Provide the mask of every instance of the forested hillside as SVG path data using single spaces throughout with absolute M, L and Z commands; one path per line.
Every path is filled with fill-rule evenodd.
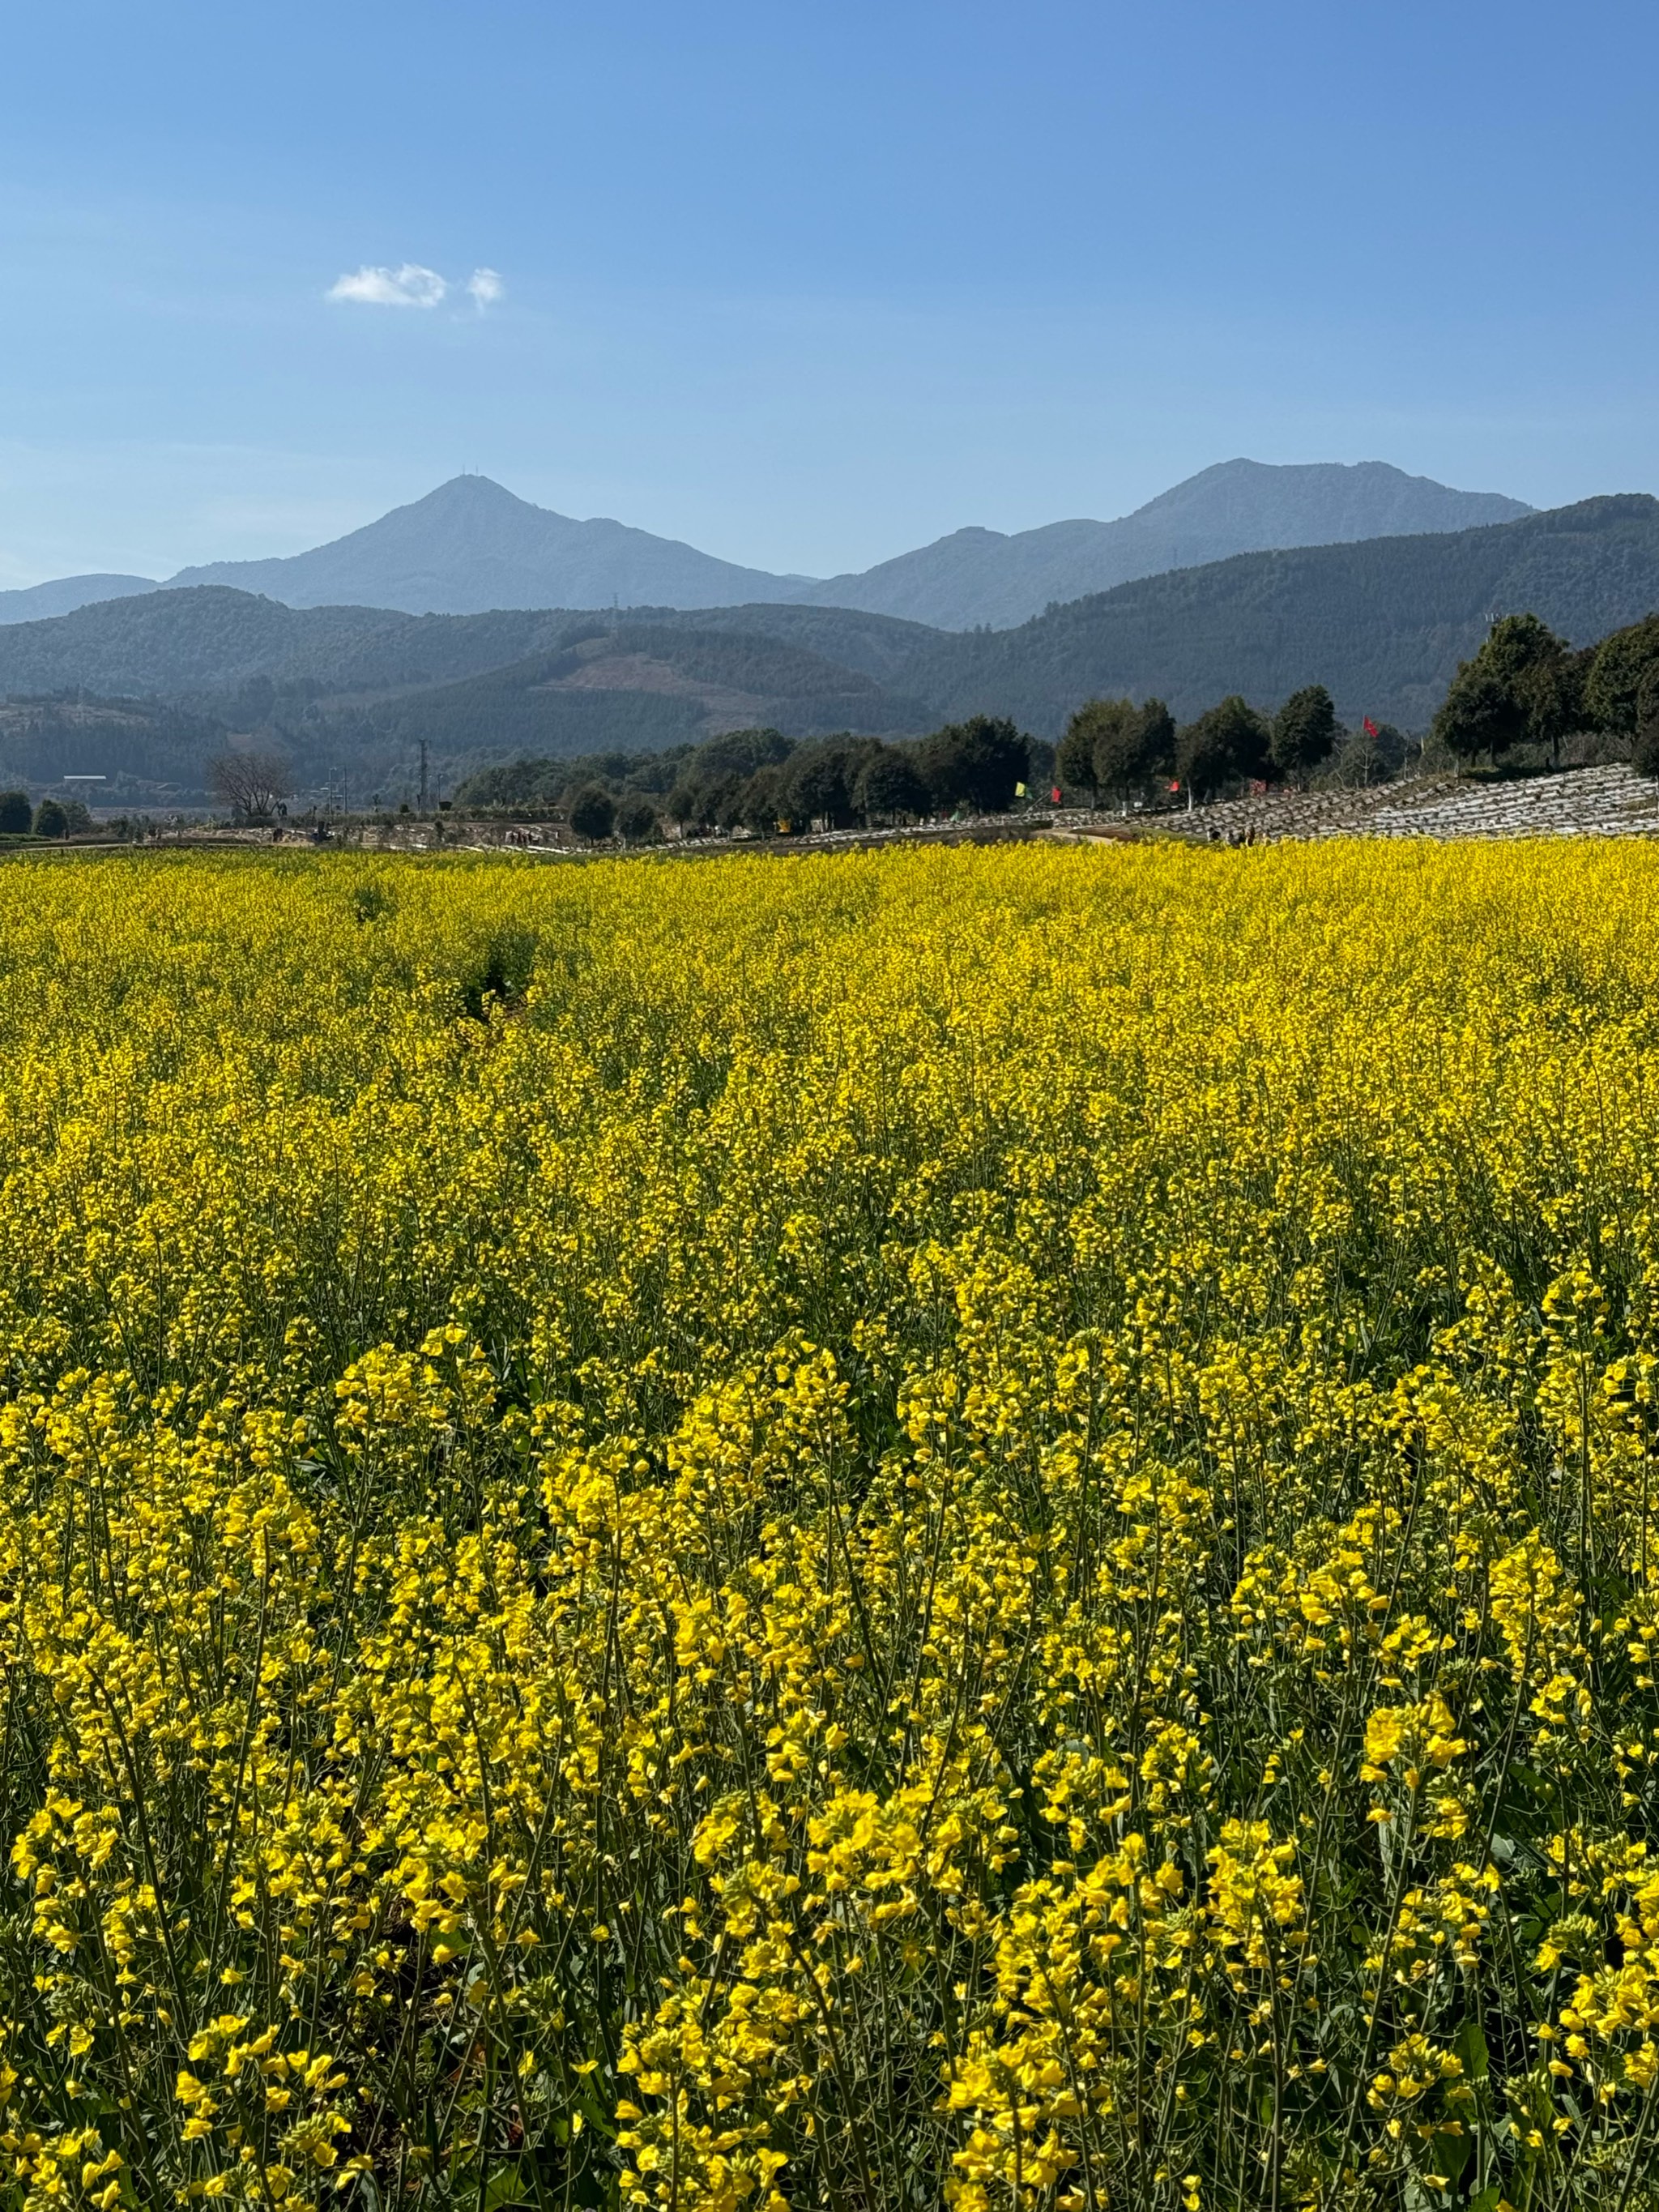
M 1224 562 L 1154 576 L 1059 607 L 1012 631 L 910 634 L 887 678 L 946 719 L 979 711 L 1011 714 L 1037 733 L 1055 737 L 1079 701 L 1100 693 L 1162 696 L 1182 717 L 1232 691 L 1268 708 L 1308 683 L 1325 683 L 1346 718 L 1368 714 L 1414 730 L 1426 726 L 1458 663 L 1474 651 L 1496 614 L 1529 610 L 1576 643 L 1586 643 L 1659 607 L 1659 500 L 1633 495 L 1609 497 L 1471 531 L 1236 556 Z M 785 635 L 799 610 L 758 607 L 723 612 L 720 619 Z
M 347 605 L 296 611 L 272 600 L 221 586 L 158 592 L 90 605 L 58 618 L 0 627 L 0 696 L 78 688 L 179 696 L 226 692 L 255 678 L 301 688 L 311 695 L 453 680 L 551 646 L 573 625 L 569 613 L 507 611 L 470 617 L 418 616 Z
M 109 699 L 83 695 L 68 697 L 10 700 L 0 702 L 0 788 L 36 789 L 67 777 L 103 779 L 97 788 L 83 787 L 77 794 L 95 805 L 156 805 L 193 799 L 203 789 L 205 763 L 227 744 L 227 730 L 222 721 L 154 700 Z
M 1158 695 L 1185 717 L 1233 690 L 1267 708 L 1312 681 L 1327 684 L 1345 717 L 1370 714 L 1413 730 L 1425 728 L 1458 663 L 1474 651 L 1496 614 L 1531 611 L 1576 643 L 1586 643 L 1659 607 L 1659 501 L 1644 495 L 1612 495 L 1480 529 L 1251 555 L 1142 580 L 1053 609 L 1012 630 L 950 633 L 853 611 L 766 605 L 653 617 L 685 631 L 707 624 L 795 641 L 874 675 L 885 689 L 922 701 L 936 719 L 981 712 L 1011 714 L 1036 733 L 1054 738 L 1080 701 L 1098 694 Z
M 775 722 L 800 736 L 854 729 L 875 733 L 917 730 L 927 726 L 931 711 L 925 701 L 893 695 L 867 676 L 793 644 L 761 635 L 639 623 L 577 636 L 556 649 L 457 684 L 409 692 L 354 710 L 354 723 L 381 741 L 422 741 L 448 754 L 526 750 L 556 755 L 617 749 L 641 752 L 711 734 L 717 728 Z

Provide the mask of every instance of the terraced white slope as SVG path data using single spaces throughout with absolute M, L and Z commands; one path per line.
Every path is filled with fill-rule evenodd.
M 1158 830 L 1194 842 L 1318 840 L 1340 836 L 1502 839 L 1557 836 L 1659 836 L 1659 785 L 1619 763 L 1492 784 L 1439 778 L 1352 791 L 1305 793 L 1271 792 L 1161 818 Z

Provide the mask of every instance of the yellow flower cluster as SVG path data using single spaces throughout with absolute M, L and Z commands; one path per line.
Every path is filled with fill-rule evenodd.
M 14 860 L 0 874 L 0 1763 L 11 1873 L 0 1898 L 0 2206 L 609 2207 L 615 2212 L 1093 2212 L 1447 2203 L 1636 2210 L 1659 2145 L 1659 858 L 1562 845 L 1547 849 L 988 850 L 538 870 L 524 860 L 277 854 Z

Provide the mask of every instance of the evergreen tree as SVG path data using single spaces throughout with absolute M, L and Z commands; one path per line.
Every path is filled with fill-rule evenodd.
M 854 816 L 853 788 L 860 770 L 860 750 L 845 741 L 830 741 L 799 749 L 791 757 L 782 780 L 782 794 L 786 814 L 802 824 L 819 820 L 831 829 L 848 826 Z
M 1486 753 L 1494 761 L 1526 735 L 1525 711 L 1500 678 L 1481 665 L 1477 658 L 1461 665 L 1434 720 L 1431 734 L 1461 760 L 1473 760 Z
M 601 785 L 589 784 L 575 793 L 570 803 L 568 818 L 571 829 L 578 836 L 592 842 L 605 840 L 611 835 L 617 818 L 616 802 Z
M 1584 702 L 1586 718 L 1590 726 L 1618 734 L 1633 735 L 1642 722 L 1641 694 L 1650 672 L 1659 670 L 1659 613 L 1608 634 L 1592 650 L 1585 678 Z
M 1098 789 L 1095 766 L 1097 736 L 1104 714 L 1114 713 L 1129 702 L 1097 700 L 1087 702 L 1073 714 L 1055 750 L 1054 778 L 1066 791 L 1087 791 L 1092 798 Z
M 1176 766 L 1176 726 L 1173 714 L 1162 699 L 1155 696 L 1148 698 L 1141 707 L 1137 751 L 1138 774 L 1140 778 L 1168 776 Z M 1097 749 L 1097 774 L 1103 763 Z
M 1558 759 L 1561 740 L 1584 716 L 1581 660 L 1536 616 L 1524 613 L 1497 620 L 1477 653 L 1457 669 L 1433 726 L 1433 735 L 1460 758 L 1472 759 L 1486 752 L 1493 761 L 1519 743 L 1547 744 Z
M 740 817 L 742 825 L 758 836 L 777 835 L 783 815 L 783 772 L 776 764 L 767 764 L 757 769 L 743 787 Z
M 1273 726 L 1271 752 L 1273 763 L 1281 773 L 1299 781 L 1330 756 L 1336 741 L 1338 726 L 1331 695 L 1323 684 L 1313 684 L 1292 693 L 1281 707 Z
M 917 763 L 934 799 L 944 806 L 964 805 L 976 812 L 1002 812 L 1012 804 L 1018 785 L 1030 770 L 1027 744 L 1012 720 L 981 714 L 960 724 L 946 726 L 922 742 Z
M 1112 793 L 1126 805 L 1134 787 L 1173 765 L 1175 722 L 1163 702 L 1153 698 L 1139 705 L 1127 698 L 1089 701 L 1073 715 L 1056 756 L 1056 772 L 1062 785 Z
M 27 835 L 32 826 L 33 811 L 27 792 L 15 789 L 0 793 L 0 834 L 15 836 Z
M 1266 720 L 1235 693 L 1179 731 L 1176 749 L 1176 764 L 1181 781 L 1200 797 L 1208 798 L 1237 779 L 1264 775 L 1270 764 L 1271 732 Z
M 853 795 L 856 810 L 866 821 L 916 817 L 927 811 L 928 789 L 910 754 L 896 747 L 884 745 L 870 753 L 859 772 Z

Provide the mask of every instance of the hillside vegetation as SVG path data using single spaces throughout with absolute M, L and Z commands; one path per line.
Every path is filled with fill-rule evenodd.
M 76 687 L 176 697 L 221 696 L 254 678 L 293 687 L 310 696 L 449 680 L 501 665 L 557 641 L 573 619 L 556 613 L 496 613 L 468 617 L 418 617 L 357 606 L 293 611 L 273 600 L 220 586 L 151 592 L 89 605 L 59 618 L 0 628 L 0 693 L 45 692 Z
M 1579 646 L 1659 608 L 1659 499 L 1603 498 L 1486 529 L 1256 555 L 1146 580 L 1054 611 L 1014 631 L 927 641 L 904 672 L 906 682 L 945 714 L 970 711 L 988 702 L 1045 735 L 1054 735 L 1081 699 L 1098 691 L 1164 696 L 1184 717 L 1229 691 L 1269 707 L 1306 684 L 1324 683 L 1347 720 L 1369 714 L 1418 731 L 1426 726 L 1458 662 L 1474 652 L 1495 613 L 1531 611 Z
M 152 802 L 161 793 L 192 799 L 204 787 L 204 763 L 227 742 L 225 726 L 217 720 L 153 701 L 105 699 L 82 694 L 67 697 L 0 702 L 0 787 L 33 787 L 58 783 L 64 777 L 104 779 L 96 790 L 80 793 L 101 805 L 141 799 Z
M 890 695 L 868 677 L 794 645 L 756 634 L 678 629 L 665 624 L 623 624 L 589 635 L 576 634 L 558 649 L 456 684 L 407 693 L 362 711 L 356 726 L 382 740 L 422 738 L 447 753 L 532 749 L 555 755 L 613 747 L 642 752 L 737 725 L 782 721 L 799 736 L 850 729 L 871 732 L 915 730 L 928 720 L 925 703 Z

